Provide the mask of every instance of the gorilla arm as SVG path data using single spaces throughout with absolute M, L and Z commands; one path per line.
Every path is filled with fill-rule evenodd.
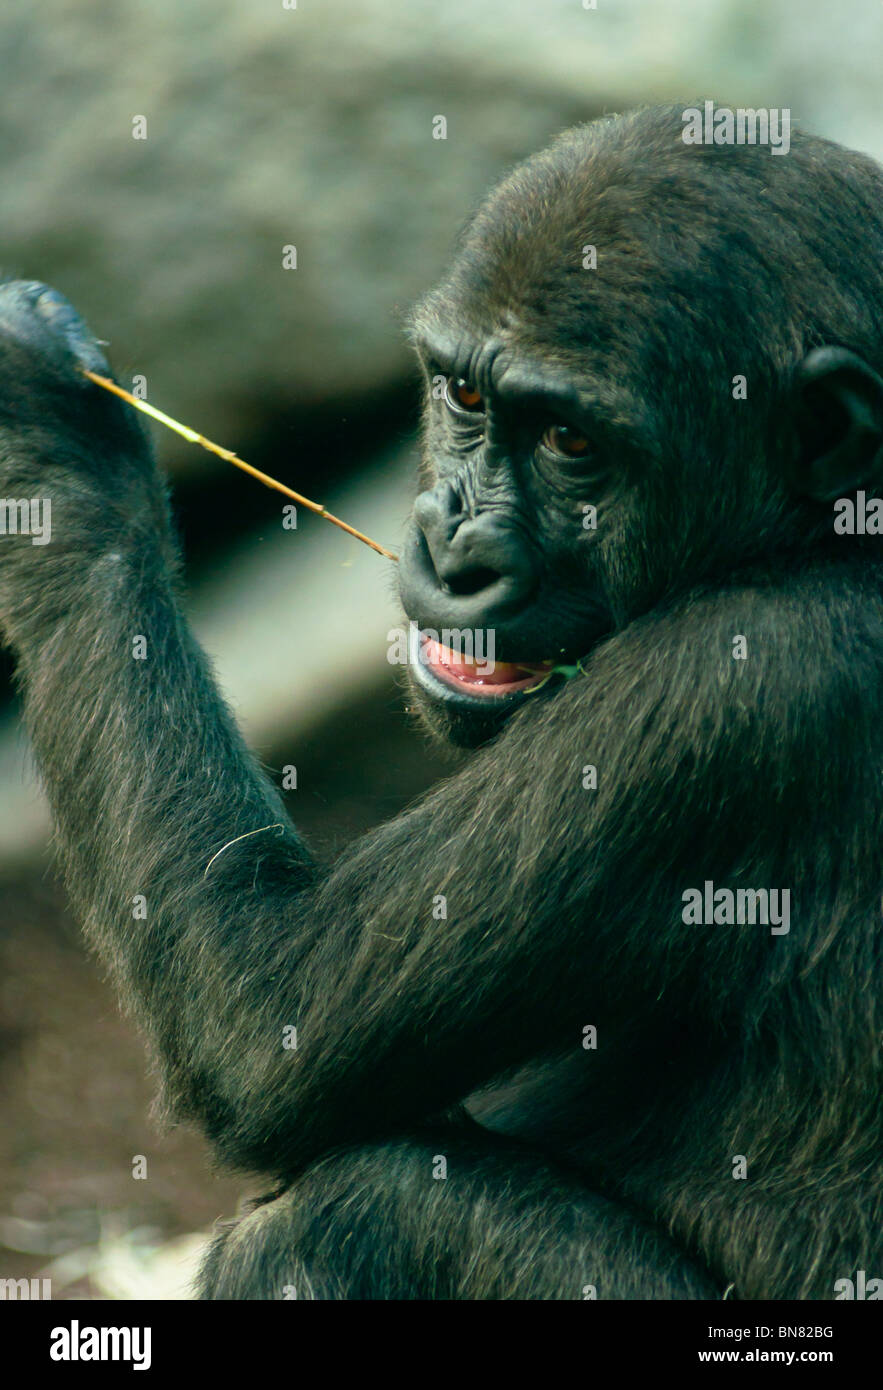
M 764 839 L 754 807 L 787 795 L 796 739 L 824 749 L 820 691 L 790 739 L 759 705 L 785 689 L 779 669 L 786 661 L 805 685 L 837 665 L 835 648 L 848 621 L 798 597 L 783 639 L 778 588 L 712 596 L 639 620 L 595 650 L 582 677 L 517 714 L 498 740 L 416 807 L 358 842 L 329 871 L 315 866 L 236 729 L 178 606 L 161 488 L 146 446 L 110 402 L 93 403 L 81 435 L 41 412 L 39 430 L 2 421 L 3 493 L 52 495 L 54 541 L 44 548 L 7 536 L 0 547 L 0 619 L 17 657 L 28 725 L 54 814 L 72 898 L 87 931 L 152 1040 L 172 1110 L 199 1121 L 227 1161 L 290 1175 L 331 1147 L 411 1126 L 515 1064 L 581 1042 L 581 1025 L 606 1000 L 642 1012 L 666 988 L 701 989 L 709 1012 L 724 998 L 735 1008 L 771 944 L 761 928 L 685 927 L 680 920 L 680 892 L 737 864 L 752 866 L 752 886 L 778 887 L 776 845 Z M 753 660 L 732 661 L 731 636 L 751 633 Z M 599 768 L 598 790 L 583 789 L 584 764 Z M 297 1026 L 297 1050 L 282 1046 L 289 1025 Z M 800 651 L 815 653 L 811 673 L 796 658 Z M 146 898 L 146 920 L 134 913 L 136 894 Z M 132 658 L 136 637 L 144 638 L 145 659 Z M 439 894 L 446 899 L 447 917 L 432 913 Z

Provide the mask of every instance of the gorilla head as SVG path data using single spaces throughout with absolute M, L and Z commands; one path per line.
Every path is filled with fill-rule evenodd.
M 423 479 L 399 571 L 406 614 L 424 633 L 414 652 L 410 678 L 431 725 L 460 743 L 479 743 L 528 700 L 553 698 L 563 679 L 603 638 L 678 592 L 829 543 L 832 495 L 875 478 L 883 415 L 883 248 L 880 171 L 871 161 L 818 138 L 797 134 L 787 159 L 753 147 L 685 145 L 682 108 L 672 106 L 572 129 L 505 178 L 466 228 L 450 274 L 415 310 L 410 328 L 427 383 Z

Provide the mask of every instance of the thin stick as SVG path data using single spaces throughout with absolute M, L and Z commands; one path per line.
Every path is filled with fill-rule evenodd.
M 379 554 L 395 562 L 399 558 L 393 553 L 331 513 L 323 506 L 312 501 L 241 459 L 235 452 L 225 449 L 122 388 L 110 379 L 84 368 L 84 374 L 97 385 L 111 392 L 191 442 L 199 445 L 255 478 L 266 486 L 280 492 L 300 505 L 325 519 L 365 544 Z

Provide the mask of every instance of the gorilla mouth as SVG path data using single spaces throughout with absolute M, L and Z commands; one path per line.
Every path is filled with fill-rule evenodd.
M 431 672 L 435 679 L 463 696 L 485 700 L 492 700 L 533 690 L 547 680 L 555 663 L 551 660 L 524 664 L 489 661 L 469 661 L 462 654 L 421 633 L 417 665 L 423 670 Z

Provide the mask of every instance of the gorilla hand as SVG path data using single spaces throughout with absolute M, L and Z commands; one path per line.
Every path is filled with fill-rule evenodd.
M 168 562 L 174 556 L 165 493 L 147 437 L 134 411 L 87 380 L 84 367 L 110 376 L 109 366 L 85 322 L 62 295 L 39 282 L 7 281 L 0 285 L 0 572 L 0 632 L 24 654 L 29 636 L 64 617 L 75 589 L 81 594 L 96 566 L 106 570 L 149 536 L 149 549 L 159 546 Z

